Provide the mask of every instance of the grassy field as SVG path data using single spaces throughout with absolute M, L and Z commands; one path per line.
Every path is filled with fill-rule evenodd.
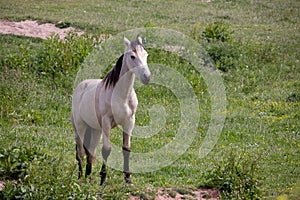
M 36 1 L 0 0 L 0 19 L 13 20 L 35 19 L 41 22 L 66 22 L 96 36 L 104 33 L 113 35 L 129 29 L 143 27 L 157 27 L 174 29 L 187 35 L 202 44 L 220 71 L 226 88 L 227 104 L 227 116 L 221 136 L 214 148 L 205 158 L 200 159 L 198 152 L 209 125 L 210 115 L 210 98 L 204 81 L 189 63 L 170 53 L 149 49 L 149 63 L 159 63 L 171 66 L 188 79 L 199 101 L 199 108 L 201 114 L 197 136 L 188 150 L 171 165 L 156 172 L 133 174 L 133 186 L 124 185 L 121 171 L 109 169 L 108 183 L 104 186 L 99 187 L 100 154 L 90 180 L 77 180 L 77 164 L 75 158 L 75 146 L 71 124 L 69 119 L 73 86 L 77 71 L 85 59 L 98 43 L 86 36 L 69 35 L 69 42 L 62 42 L 56 36 L 44 41 L 37 39 L 7 35 L 0 35 L 0 112 L 0 180 L 6 181 L 5 188 L 0 194 L 0 199 L 128 199 L 130 195 L 138 196 L 142 199 L 153 199 L 158 188 L 165 187 L 176 187 L 182 190 L 212 187 L 220 190 L 223 199 L 299 199 L 300 194 L 300 123 L 300 35 L 299 31 L 300 17 L 300 2 L 296 0 L 265 0 L 216 0 L 210 3 L 193 0 L 170 0 L 96 1 Z M 137 91 L 140 103 L 137 118 L 137 125 L 146 125 L 150 122 L 146 109 L 153 104 L 162 104 L 167 112 L 166 127 L 151 139 L 132 138 L 132 151 L 143 152 L 151 151 L 169 142 L 178 128 L 178 102 L 173 94 L 165 88 L 152 85 Z M 112 136 L 112 141 L 116 144 L 120 144 L 122 140 L 118 130 L 114 130 Z

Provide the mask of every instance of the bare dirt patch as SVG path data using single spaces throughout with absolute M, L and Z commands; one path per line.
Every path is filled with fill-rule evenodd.
M 188 189 L 165 188 L 164 188 L 159 188 L 155 197 L 155 200 L 180 200 L 184 199 L 199 200 L 219 200 L 218 192 L 216 190 L 212 189 L 199 189 L 195 191 Z M 139 200 L 140 198 L 141 197 L 132 196 L 131 195 L 130 200 Z
M 58 34 L 60 37 L 62 39 L 67 36 L 68 32 L 72 31 L 76 31 L 79 34 L 83 34 L 83 31 L 77 30 L 76 29 L 72 27 L 64 28 L 57 28 L 55 24 L 49 23 L 40 24 L 36 21 L 29 20 L 25 20 L 25 21 L 18 22 L 8 21 L 0 21 L 0 33 L 3 34 L 11 34 L 23 36 L 34 37 L 45 39 L 53 34 Z
M 0 181 L 0 193 L 4 188 L 4 182 L 2 181 Z

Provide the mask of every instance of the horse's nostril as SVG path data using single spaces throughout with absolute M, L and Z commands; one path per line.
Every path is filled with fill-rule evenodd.
M 150 81 L 151 74 L 144 74 L 142 80 L 142 81 L 144 84 L 148 84 Z

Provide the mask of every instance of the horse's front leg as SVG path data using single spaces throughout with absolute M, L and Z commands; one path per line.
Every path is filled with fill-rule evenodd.
M 103 162 L 102 167 L 100 172 L 101 180 L 100 185 L 103 185 L 106 181 L 107 174 L 106 167 L 107 160 L 109 155 L 110 155 L 111 151 L 110 135 L 111 127 L 111 122 L 109 118 L 103 118 L 102 121 L 102 127 L 103 143 L 102 152 Z
M 129 184 L 133 184 L 132 183 L 130 179 L 129 161 L 130 151 L 130 141 L 131 133 L 126 133 L 124 130 L 123 132 L 123 146 L 122 146 L 124 161 L 124 174 L 125 182 Z

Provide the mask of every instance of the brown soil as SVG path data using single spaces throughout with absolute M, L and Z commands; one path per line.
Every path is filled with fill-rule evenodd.
M 0 181 L 0 193 L 4 188 L 4 182 L 2 181 Z
M 216 190 L 212 189 L 199 189 L 196 191 L 189 190 L 185 189 L 184 195 L 183 193 L 173 188 L 166 189 L 160 188 L 160 190 L 159 188 L 155 197 L 155 200 L 180 200 L 184 199 L 197 200 L 218 200 L 219 198 L 218 193 Z M 132 196 L 131 195 L 130 200 L 137 200 L 141 199 L 140 197 Z
M 36 21 L 29 20 L 25 20 L 25 21 L 18 22 L 6 21 L 0 21 L 0 34 L 11 34 L 23 36 L 34 37 L 45 39 L 53 34 L 58 34 L 60 37 L 62 39 L 67 36 L 67 33 L 71 31 L 75 31 L 79 34 L 81 34 L 84 32 L 75 29 L 71 27 L 65 28 L 62 29 L 55 26 L 55 24 L 49 23 L 40 24 Z

